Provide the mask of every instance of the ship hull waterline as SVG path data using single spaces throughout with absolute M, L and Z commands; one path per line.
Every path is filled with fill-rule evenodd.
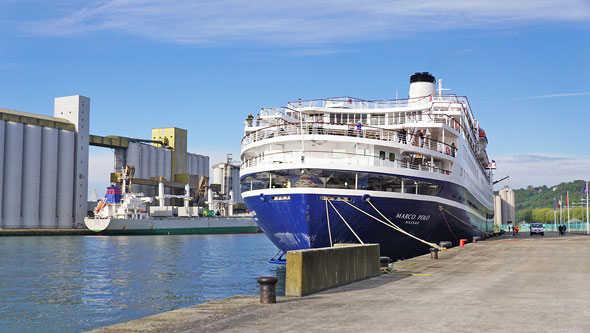
M 87 217 L 85 220 L 86 227 L 100 235 L 171 235 L 194 234 L 219 234 L 242 233 L 258 233 L 258 228 L 253 219 L 249 217 L 239 218 L 215 217 L 207 218 L 190 218 L 178 219 L 174 218 L 166 219 L 130 219 L 108 218 L 93 218 Z
M 274 201 L 268 196 L 262 195 L 243 198 L 259 226 L 267 236 L 280 250 L 285 251 L 314 248 L 329 247 L 331 233 L 332 244 L 343 243 L 360 243 L 354 233 L 365 243 L 380 243 L 381 255 L 389 256 L 392 260 L 409 258 L 427 253 L 430 246 L 399 232 L 352 207 L 344 201 L 332 200 L 326 202 L 321 194 L 288 194 L 289 200 Z M 379 197 L 369 197 L 371 202 L 379 211 L 378 213 L 366 200 L 367 196 L 354 196 L 346 195 L 350 203 L 359 209 L 385 222 L 379 212 L 405 231 L 421 239 L 437 244 L 442 241 L 451 241 L 455 247 L 461 238 L 470 240 L 475 236 L 482 237 L 493 231 L 493 221 L 477 216 L 474 212 L 459 205 L 450 205 L 434 201 L 426 201 L 411 199 Z M 328 215 L 330 224 L 330 233 L 328 229 Z

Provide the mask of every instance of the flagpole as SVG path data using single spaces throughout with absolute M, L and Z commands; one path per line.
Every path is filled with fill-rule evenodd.
M 587 234 L 590 234 L 590 230 L 589 215 L 588 196 L 588 192 L 590 192 L 588 188 L 588 181 L 586 181 L 586 209 L 587 229 Z
M 559 213 L 560 221 L 560 225 L 562 222 L 562 195 L 560 195 L 559 208 L 560 208 Z
M 568 226 L 567 230 L 570 231 L 570 215 L 569 198 L 569 191 L 566 191 L 566 195 L 567 211 L 567 220 L 568 218 L 567 225 Z
M 555 197 L 553 197 L 553 226 L 555 226 L 557 219 L 557 212 L 555 210 Z

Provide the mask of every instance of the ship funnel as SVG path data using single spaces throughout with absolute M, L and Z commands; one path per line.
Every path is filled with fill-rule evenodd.
M 410 99 L 422 97 L 429 96 L 435 93 L 435 77 L 427 72 L 417 72 L 410 77 L 410 82 L 409 97 Z

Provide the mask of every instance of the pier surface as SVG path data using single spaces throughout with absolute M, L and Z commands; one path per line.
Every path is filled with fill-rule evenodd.
M 545 237 L 524 235 L 506 236 L 439 253 L 439 260 L 430 260 L 430 254 L 395 263 L 393 273 L 301 298 L 279 298 L 276 305 L 260 305 L 256 296 L 237 296 L 168 312 L 96 330 L 102 332 L 164 331 L 168 332 L 221 331 L 382 331 L 401 332 L 424 331 L 452 332 L 493 331 L 544 332 L 551 331 L 590 332 L 590 237 L 583 235 L 558 236 L 554 233 L 546 233 Z

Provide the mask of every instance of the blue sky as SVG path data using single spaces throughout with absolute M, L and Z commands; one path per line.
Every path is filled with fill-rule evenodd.
M 147 1 L 121 0 L 76 2 L 72 1 L 0 0 L 0 107 L 51 115 L 54 97 L 79 94 L 91 97 L 91 134 L 148 137 L 152 127 L 177 126 L 189 130 L 189 147 L 192 152 L 210 155 L 213 163 L 222 161 L 228 152 L 238 158 L 244 116 L 265 106 L 280 106 L 291 100 L 348 95 L 366 99 L 384 99 L 407 96 L 409 76 L 416 71 L 430 71 L 456 94 L 467 96 L 490 141 L 488 154 L 498 162 L 497 176 L 510 175 L 509 185 L 520 188 L 529 185 L 553 185 L 563 181 L 590 178 L 590 152 L 588 143 L 590 116 L 590 3 L 584 0 L 469 1 L 462 0 L 436 1 L 265 1 Z M 112 163 L 112 152 L 97 148 L 92 150 L 90 189 L 105 186 Z

